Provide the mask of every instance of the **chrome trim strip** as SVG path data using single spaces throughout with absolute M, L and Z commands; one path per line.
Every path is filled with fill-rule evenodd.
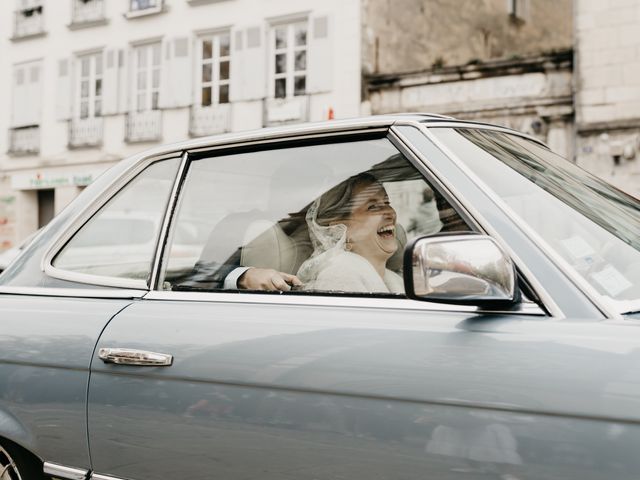
M 121 477 L 116 477 L 107 475 L 92 473 L 90 477 L 90 480 L 126 480 Z
M 0 286 L 0 294 L 57 297 L 101 298 L 106 299 L 130 299 L 141 298 L 147 293 L 146 289 L 142 290 L 120 289 L 73 289 L 61 288 L 9 286 Z
M 547 316 L 537 304 L 533 303 L 523 304 L 521 310 L 512 311 L 492 310 L 482 310 L 474 306 L 449 305 L 411 300 L 403 298 L 348 297 L 325 295 L 268 294 L 258 293 L 231 293 L 223 292 L 151 291 L 144 297 L 145 300 L 164 301 L 213 302 L 219 303 L 269 305 L 323 306 L 405 310 L 415 310 L 428 312 L 477 313 L 506 313 L 514 315 L 524 315 Z
M 463 121 L 455 121 L 454 119 L 450 119 L 450 121 L 442 121 L 435 119 L 431 119 L 424 122 L 419 122 L 423 125 L 425 125 L 429 128 L 467 128 L 491 130 L 511 134 L 522 137 L 535 142 L 545 148 L 550 149 L 547 145 L 539 139 L 530 135 L 504 126 L 500 126 L 482 123 L 483 122 Z
M 45 462 L 43 468 L 44 474 L 49 475 L 60 478 L 71 480 L 85 480 L 89 474 L 89 470 L 69 467 L 49 462 Z
M 94 275 L 68 271 L 57 268 L 48 263 L 46 267 L 45 272 L 48 276 L 62 280 L 79 283 L 116 288 L 135 289 L 148 289 L 147 281 L 141 280 L 111 277 Z
M 190 149 L 189 153 L 193 154 L 232 148 L 255 145 L 261 145 L 284 142 L 289 139 L 294 140 L 304 140 L 322 138 L 344 137 L 350 135 L 355 135 L 373 133 L 384 133 L 390 127 L 386 126 L 382 128 L 374 127 L 365 129 L 361 128 L 349 130 L 342 130 L 290 136 L 290 135 L 274 138 L 269 138 L 262 140 L 252 140 L 244 142 L 238 142 L 230 144 L 222 144 L 194 149 Z
M 188 162 L 188 153 L 184 151 L 174 182 L 167 207 L 165 211 L 159 235 L 152 267 L 150 280 L 150 289 L 153 290 L 157 289 L 163 257 L 164 249 L 168 240 L 168 234 L 169 226 L 173 216 L 177 203 L 179 189 L 183 179 Z
M 606 318 L 619 320 L 623 318 L 621 314 L 612 309 L 612 305 L 581 277 L 573 272 L 573 268 L 549 246 L 545 240 L 540 236 L 527 224 L 521 221 L 512 209 L 469 168 L 466 164 L 435 136 L 429 131 L 429 127 L 423 124 L 420 128 L 435 145 L 442 151 L 475 183 L 482 189 L 485 193 L 522 231 L 535 244 L 576 287 Z M 539 295 L 544 291 L 545 295 L 550 296 L 543 288 L 540 282 L 536 282 L 542 290 L 535 289 Z M 542 301 L 547 305 L 547 301 L 541 296 Z M 552 303 L 557 307 L 551 298 Z
M 492 226 L 478 211 L 474 206 L 465 204 L 465 209 L 467 209 L 472 217 L 478 221 L 482 229 L 489 235 L 498 241 L 500 245 L 510 256 L 518 268 L 527 279 L 547 310 L 554 319 L 562 319 L 567 317 L 543 286 L 537 279 L 522 260 L 504 240 L 498 234 Z M 403 122 L 397 124 L 399 125 L 415 127 L 424 132 L 432 143 L 451 159 L 454 164 L 459 167 L 460 160 L 453 156 L 451 152 L 443 148 L 439 142 L 429 133 L 427 128 L 424 124 L 415 122 Z M 415 149 L 409 140 L 392 127 L 391 131 L 400 139 L 407 149 L 414 153 L 426 166 L 429 163 L 422 153 Z M 446 179 L 429 169 L 438 179 L 443 185 L 459 199 L 461 194 L 455 195 L 456 188 Z M 484 192 L 487 193 L 489 189 L 485 185 L 478 183 L 482 187 Z M 474 183 L 476 178 L 470 177 Z M 466 174 L 466 169 L 461 169 Z

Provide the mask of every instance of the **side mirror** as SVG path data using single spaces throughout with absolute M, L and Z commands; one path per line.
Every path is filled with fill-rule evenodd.
M 409 298 L 432 302 L 489 307 L 503 307 L 517 302 L 515 268 L 511 260 L 493 239 L 485 235 L 467 234 L 443 234 L 418 238 L 406 246 L 404 260 L 404 277 L 406 294 Z

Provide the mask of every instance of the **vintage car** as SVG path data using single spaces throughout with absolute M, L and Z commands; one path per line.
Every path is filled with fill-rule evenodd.
M 640 479 L 640 202 L 557 156 L 535 138 L 504 128 L 433 115 L 403 114 L 228 134 L 155 148 L 119 163 L 88 187 L 36 237 L 0 277 L 0 479 L 269 479 Z

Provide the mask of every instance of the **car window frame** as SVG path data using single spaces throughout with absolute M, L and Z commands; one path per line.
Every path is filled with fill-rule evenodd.
M 179 164 L 172 182 L 172 186 L 170 196 L 174 194 L 174 189 L 182 167 L 184 154 L 179 155 L 173 152 L 162 155 L 151 156 L 135 163 L 116 180 L 94 198 L 93 202 L 72 219 L 64 230 L 48 248 L 42 259 L 42 271 L 49 277 L 82 285 L 89 285 L 93 287 L 109 287 L 121 289 L 147 291 L 150 287 L 150 281 L 87 274 L 64 269 L 54 266 L 53 262 L 57 256 L 90 219 L 104 207 L 133 180 L 147 168 L 154 164 L 162 161 L 179 160 Z M 156 240 L 156 246 L 150 259 L 151 266 L 155 265 L 155 256 L 157 252 L 157 244 L 163 242 L 163 231 L 161 227 Z M 166 206 L 161 212 L 162 223 L 166 220 Z M 168 203 L 172 203 L 170 198 Z
M 309 135 L 288 135 L 273 141 L 256 140 L 234 145 L 223 144 L 210 147 L 186 150 L 175 197 L 171 197 L 161 236 L 164 240 L 159 245 L 154 265 L 150 293 L 144 297 L 148 299 L 180 300 L 225 301 L 256 303 L 286 303 L 310 305 L 330 305 L 361 306 L 374 302 L 380 306 L 438 311 L 473 312 L 490 312 L 477 307 L 436 304 L 432 302 L 419 302 L 400 296 L 348 293 L 338 295 L 327 292 L 310 292 L 303 295 L 283 292 L 243 292 L 234 290 L 228 291 L 168 291 L 162 289 L 163 274 L 166 267 L 165 250 L 169 247 L 168 242 L 172 225 L 182 197 L 182 189 L 191 162 L 215 156 L 224 156 L 269 148 L 278 149 L 302 145 L 335 143 L 380 138 L 386 138 L 422 176 L 424 180 L 434 187 L 456 211 L 473 232 L 487 234 L 481 225 L 459 199 L 461 195 L 440 179 L 412 150 L 409 150 L 391 126 L 379 129 L 355 129 L 351 131 L 331 132 Z M 532 302 L 522 302 L 513 309 L 508 310 L 509 313 L 525 313 L 544 316 L 549 316 L 549 312 L 544 305 Z M 518 271 L 520 279 L 533 291 L 524 276 Z M 490 310 L 491 313 L 507 313 L 503 310 Z M 419 123 L 413 122 L 416 127 Z

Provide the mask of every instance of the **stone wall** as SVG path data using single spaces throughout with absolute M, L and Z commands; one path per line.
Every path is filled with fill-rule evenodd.
M 509 0 L 363 0 L 362 10 L 363 24 L 363 70 L 365 74 L 387 74 L 418 71 L 438 67 L 475 63 L 498 58 L 510 59 L 539 53 L 572 48 L 572 0 L 519 0 L 520 14 L 515 16 L 509 14 Z
M 580 165 L 635 195 L 640 197 L 640 0 L 576 0 L 576 93 L 577 161 Z

